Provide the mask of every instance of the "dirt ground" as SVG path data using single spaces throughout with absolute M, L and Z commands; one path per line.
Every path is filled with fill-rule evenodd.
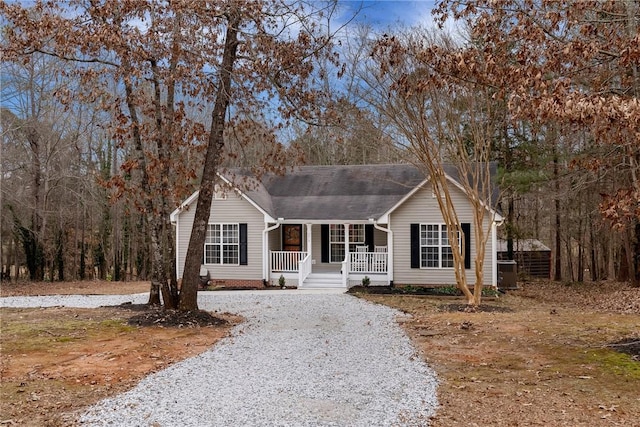
M 24 282 L 2 282 L 0 286 L 0 296 L 4 297 L 11 296 L 46 295 L 72 295 L 76 294 L 95 295 L 125 295 L 137 293 L 149 292 L 150 288 L 150 283 L 146 281 L 118 282 L 104 281 L 82 281 L 60 282 Z
M 460 301 L 416 296 L 366 295 L 367 299 L 395 307 L 412 314 L 412 318 L 401 323 L 429 365 L 436 370 L 440 382 L 438 396 L 441 406 L 432 422 L 434 427 L 467 426 L 640 426 L 640 290 L 621 284 L 588 284 L 569 286 L 545 283 L 531 283 L 498 299 L 486 301 L 479 312 L 471 313 L 462 311 Z M 613 350 L 627 350 L 630 355 Z
M 206 314 L 186 319 L 158 310 L 148 310 L 145 306 L 129 305 L 88 309 L 58 307 L 30 309 L 0 309 L 1 334 L 0 339 L 2 357 L 0 361 L 0 426 L 67 426 L 74 425 L 77 411 L 105 397 L 128 390 L 144 377 L 173 363 L 203 352 L 229 333 L 230 328 L 242 320 L 238 317 L 225 313 L 215 313 L 212 319 Z M 112 294 L 144 292 L 149 290 L 149 282 L 114 283 L 108 282 L 75 282 L 71 283 L 30 283 L 2 286 L 2 295 L 93 294 Z M 147 326 L 143 325 L 168 323 L 177 327 Z M 202 321 L 215 326 L 198 326 Z
M 410 319 L 403 318 L 402 325 L 416 345 L 421 356 L 436 370 L 440 382 L 438 397 L 441 405 L 432 423 L 435 427 L 464 426 L 640 426 L 640 290 L 616 283 L 572 285 L 533 283 L 497 299 L 487 300 L 479 312 L 471 313 L 460 311 L 462 300 L 402 295 L 361 295 L 367 299 L 392 306 L 412 314 Z M 143 376 L 203 351 L 228 333 L 230 326 L 242 320 L 229 314 L 213 313 L 229 322 L 225 325 L 202 327 L 142 327 L 127 320 L 144 312 L 143 320 L 156 316 L 136 306 L 89 309 L 52 308 L 42 309 L 1 309 L 2 347 L 0 398 L 0 425 L 64 426 L 72 424 L 78 410 L 102 398 L 132 388 Z M 115 283 L 109 282 L 76 282 L 72 283 L 2 285 L 2 296 L 17 295 L 131 293 L 148 291 L 148 282 Z M 615 350 L 630 349 L 630 356 Z

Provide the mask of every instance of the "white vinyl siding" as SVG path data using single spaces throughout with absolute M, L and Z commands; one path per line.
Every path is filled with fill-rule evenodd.
M 268 246 L 269 250 L 273 251 L 277 251 L 281 250 L 282 246 L 282 241 L 281 236 L 282 230 L 281 226 L 273 230 L 268 233 Z M 274 224 L 268 224 L 269 228 Z
M 226 264 L 204 265 L 209 271 L 212 278 L 221 279 L 258 280 L 262 279 L 262 251 L 263 247 L 262 238 L 262 232 L 265 227 L 264 214 L 235 193 L 229 193 L 226 199 L 216 199 L 212 201 L 210 214 L 208 222 L 212 224 L 228 224 L 247 223 L 247 265 Z M 176 229 L 177 251 L 177 277 L 182 278 L 184 270 L 184 264 L 196 207 L 197 200 L 193 200 L 188 209 L 183 210 L 177 217 Z
M 373 244 L 379 246 L 386 246 L 388 245 L 387 238 L 387 233 L 376 228 L 375 230 L 374 228 L 374 240 Z
M 418 191 L 390 214 L 390 226 L 393 232 L 394 244 L 393 259 L 394 283 L 399 284 L 452 285 L 456 282 L 453 268 L 411 268 L 411 238 L 410 229 L 412 223 L 425 224 L 440 224 L 444 222 L 436 200 L 432 196 L 431 187 L 427 184 L 424 188 Z M 467 270 L 467 276 L 470 284 L 475 280 L 473 269 L 475 253 L 475 237 L 473 227 L 473 210 L 465 194 L 450 184 L 451 195 L 456 208 L 459 219 L 462 223 L 468 223 L 472 224 L 470 239 L 471 261 L 472 269 Z M 495 267 L 492 263 L 492 254 L 491 239 L 489 239 L 485 253 L 484 266 L 484 285 L 490 285 L 492 281 L 492 274 Z M 490 213 L 485 216 L 485 230 L 489 230 Z
M 316 264 L 321 264 L 322 256 L 322 247 L 321 224 L 313 224 L 312 227 L 312 248 L 311 252 L 312 260 L 314 260 Z

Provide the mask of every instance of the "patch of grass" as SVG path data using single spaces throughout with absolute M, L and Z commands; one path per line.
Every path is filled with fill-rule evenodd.
M 63 337 L 59 337 L 54 340 L 57 342 L 63 343 L 75 341 L 79 339 L 78 337 L 64 336 Z
M 109 320 L 104 320 L 99 323 L 100 328 L 106 328 L 115 332 L 133 332 L 137 328 L 128 324 L 122 319 L 107 319 Z
M 587 363 L 595 364 L 606 373 L 624 377 L 635 380 L 640 380 L 640 362 L 636 361 L 629 355 L 609 349 L 597 349 L 593 350 L 589 350 L 584 354 L 584 358 Z
M 91 337 L 109 335 L 134 331 L 136 327 L 127 325 L 123 319 L 111 319 L 96 321 L 90 318 L 68 319 L 56 318 L 52 319 L 44 318 L 36 319 L 34 315 L 26 317 L 12 312 L 8 309 L 2 309 L 2 343 L 3 353 L 10 354 L 16 354 L 46 348 L 57 345 L 62 345 Z

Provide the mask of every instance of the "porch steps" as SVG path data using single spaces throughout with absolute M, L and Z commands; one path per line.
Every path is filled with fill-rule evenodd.
M 341 274 L 321 273 L 311 273 L 299 288 L 304 289 L 313 289 L 336 288 L 344 288 L 342 282 L 342 278 Z

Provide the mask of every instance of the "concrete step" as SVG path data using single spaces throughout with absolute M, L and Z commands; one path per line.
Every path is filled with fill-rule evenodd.
M 311 273 L 299 288 L 309 289 L 316 288 L 343 288 L 342 279 L 341 275 L 337 274 L 321 273 Z

